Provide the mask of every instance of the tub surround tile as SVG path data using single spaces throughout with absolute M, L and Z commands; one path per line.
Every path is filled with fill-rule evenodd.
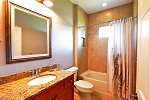
M 87 36 L 87 27 L 83 27 L 85 28 L 79 28 L 78 31 L 78 49 L 77 47 L 78 51 L 78 62 L 77 67 L 79 68 L 78 73 L 79 75 L 88 69 L 88 58 L 87 60 L 88 56 L 87 51 L 88 50 L 87 43 L 87 39 L 88 41 Z M 77 24 L 78 22 L 78 27 L 87 25 L 88 23 L 88 16 L 86 12 L 80 7 L 78 5 L 77 9 L 78 13 L 78 17 Z M 85 36 L 84 47 L 83 47 L 82 43 L 83 45 L 83 38 L 80 37 Z
M 0 100 L 28 100 L 32 98 L 36 95 L 40 94 L 43 90 L 44 91 L 52 86 L 53 86 L 57 83 L 61 81 L 74 73 L 70 72 L 69 72 L 65 70 L 60 70 L 58 71 L 51 71 L 53 72 L 48 71 L 41 73 L 41 75 L 50 74 L 55 74 L 57 78 L 54 80 L 50 82 L 44 84 L 32 86 L 33 85 L 28 85 L 28 83 L 32 78 L 31 76 L 27 77 L 17 80 L 13 81 L 3 84 L 0 85 Z
M 88 27 L 87 26 L 88 38 L 88 69 L 91 70 L 104 73 L 107 73 L 107 60 L 108 44 L 108 38 L 99 38 L 99 28 L 103 26 L 107 26 L 110 24 L 108 23 L 104 23 L 106 24 L 101 24 Z M 106 22 L 108 21 L 120 19 L 125 18 L 131 17 L 133 14 L 133 9 L 132 11 L 133 5 L 133 3 L 131 3 L 117 7 L 106 10 L 91 14 L 88 15 L 88 24 L 94 24 L 102 22 Z
M 89 35 L 89 38 L 88 38 L 90 42 L 89 42 L 88 46 L 89 44 L 88 49 L 88 55 L 89 53 L 88 58 L 88 67 L 89 65 L 88 69 L 90 70 L 106 73 L 107 71 L 107 56 L 108 42 L 108 38 L 100 38 L 96 35 Z
M 116 7 L 106 10 L 94 13 L 93 14 L 89 14 L 88 19 L 89 17 L 88 21 L 88 24 L 95 24 L 101 22 L 107 22 L 108 21 L 120 19 L 130 17 L 133 15 L 133 3 L 128 3 L 130 4 L 126 4 L 121 6 Z

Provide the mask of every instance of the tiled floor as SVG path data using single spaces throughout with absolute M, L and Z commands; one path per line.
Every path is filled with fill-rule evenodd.
M 80 100 L 80 96 L 75 92 L 77 91 L 74 91 L 74 100 Z
M 117 100 L 111 95 L 106 93 L 95 91 L 91 94 L 91 96 L 92 100 Z
M 91 95 L 91 100 L 116 100 L 113 96 L 108 94 L 96 91 L 94 91 Z M 76 100 L 80 100 L 80 98 L 79 93 L 78 95 L 75 91 L 74 95 L 74 99 Z

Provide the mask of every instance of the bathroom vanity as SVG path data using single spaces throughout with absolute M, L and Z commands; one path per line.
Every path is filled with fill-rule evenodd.
M 60 82 L 59 82 L 53 86 L 48 89 L 37 95 L 33 98 L 30 100 L 74 100 L 74 84 L 72 83 L 74 83 L 73 79 L 74 81 L 74 76 L 72 75 L 68 77 Z
M 4 82 L 6 83 L 0 85 L 0 100 L 74 100 L 74 73 L 66 71 L 67 70 L 61 70 L 57 71 L 51 71 L 53 72 L 47 71 L 40 74 L 42 75 L 46 75 L 51 74 L 56 75 L 56 79 L 53 80 L 44 84 L 38 85 L 29 85 L 29 82 L 34 78 L 30 76 L 26 77 L 16 80 L 8 82 L 5 82 L 6 81 L 12 79 L 10 78 L 14 78 L 14 76 L 7 77 L 9 76 L 4 77 L 0 77 L 0 83 Z

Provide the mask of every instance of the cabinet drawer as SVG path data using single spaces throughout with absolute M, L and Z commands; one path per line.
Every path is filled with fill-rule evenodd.
M 73 84 L 74 84 L 74 75 L 72 75 L 68 77 L 65 82 L 65 88 Z
M 34 100 L 51 100 L 53 98 L 65 89 L 65 81 L 61 81 L 63 82 L 60 82 L 55 85 L 51 87 L 47 90 L 46 90 L 40 94 L 34 97 Z

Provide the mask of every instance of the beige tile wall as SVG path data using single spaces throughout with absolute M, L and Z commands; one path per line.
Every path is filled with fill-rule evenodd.
M 87 49 L 88 51 L 87 42 L 87 28 L 85 27 L 86 28 L 82 28 L 78 29 L 78 69 L 79 67 L 78 73 L 79 75 L 88 69 L 88 58 L 87 60 L 88 56 Z M 82 8 L 78 6 L 78 11 L 77 9 L 78 13 L 78 26 L 83 26 L 88 24 L 88 15 L 84 12 Z M 83 38 L 80 37 L 83 37 L 84 35 L 85 39 L 84 43 L 83 42 Z M 82 45 L 84 44 L 84 46 Z
M 137 17 L 138 13 L 138 0 L 133 0 L 133 16 L 136 17 Z
M 99 38 L 98 34 L 99 28 L 99 27 L 104 26 L 106 26 L 106 24 L 104 25 L 97 25 L 88 27 L 88 69 L 91 70 L 100 72 L 107 73 L 107 56 L 108 38 Z M 101 22 L 106 22 L 108 21 L 120 19 L 130 17 L 133 15 L 133 3 L 131 3 L 121 6 L 110 9 L 103 11 L 91 14 L 88 17 L 88 24 L 93 24 Z M 108 22 L 107 25 L 109 24 Z

